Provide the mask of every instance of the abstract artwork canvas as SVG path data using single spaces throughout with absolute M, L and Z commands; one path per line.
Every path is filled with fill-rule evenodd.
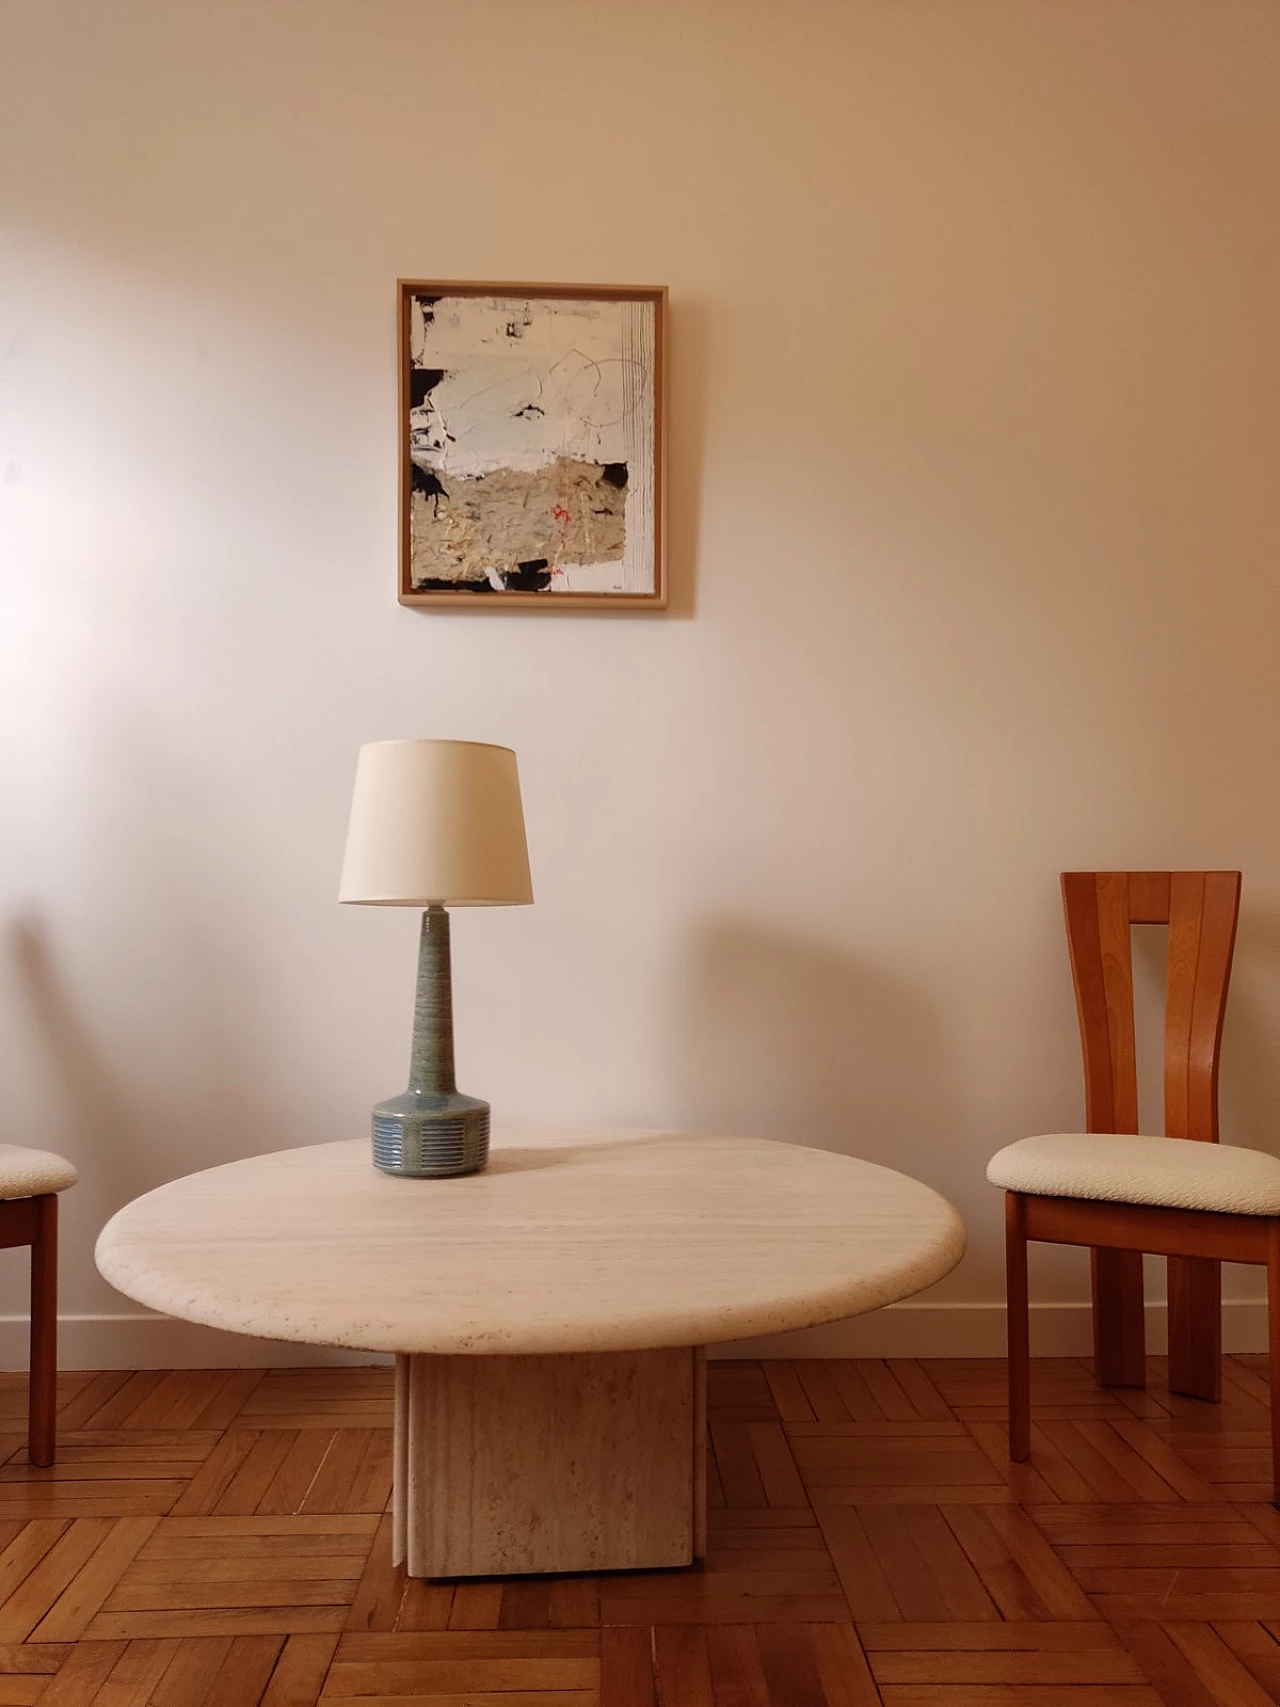
M 662 288 L 400 282 L 401 480 L 401 602 L 439 606 L 664 606 L 662 394 L 666 293 Z

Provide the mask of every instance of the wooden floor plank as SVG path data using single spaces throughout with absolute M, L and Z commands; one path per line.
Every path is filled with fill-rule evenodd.
M 1180 1707 L 1223 1707 L 1223 1697 L 1200 1677 L 1166 1627 L 1156 1620 L 1118 1621 L 1116 1628 L 1127 1649 L 1149 1683 L 1158 1690 L 1163 1699 Z
M 725 1625 L 707 1629 L 706 1636 L 714 1699 L 718 1707 L 770 1707 L 770 1695 L 756 1628 L 746 1623 Z M 802 1707 L 811 1707 L 811 1698 Z
M 574 1578 L 557 1578 L 552 1582 L 549 1612 L 549 1625 L 554 1628 L 571 1629 L 585 1629 L 598 1627 L 600 1621 L 599 1614 L 600 1600 L 598 1580 L 588 1577 Z
M 276 1635 L 243 1635 L 232 1638 L 222 1662 L 214 1676 L 207 1699 L 211 1707 L 258 1707 L 284 1646 L 284 1640 Z
M 87 1427 L 88 1423 L 111 1398 L 122 1390 L 133 1377 L 133 1371 L 113 1370 L 89 1373 L 89 1379 L 70 1396 L 64 1399 L 62 1385 L 63 1375 L 59 1374 L 59 1403 L 58 1422 L 59 1430 L 76 1430 Z
M 790 1624 L 766 1624 L 756 1627 L 755 1633 L 763 1678 L 770 1703 L 786 1702 L 795 1707 L 827 1707 L 827 1697 L 818 1655 L 812 1636 L 813 1626 Z
M 159 1521 L 155 1518 L 125 1517 L 117 1521 L 32 1631 L 28 1639 L 32 1643 L 76 1641 L 81 1636 L 153 1533 Z
M 344 1606 L 274 1606 L 266 1607 L 203 1608 L 182 1610 L 103 1611 L 93 1620 L 86 1635 L 92 1640 L 110 1640 L 167 1637 L 202 1637 L 212 1635 L 275 1635 L 340 1632 L 346 1619 Z
M 503 1588 L 501 1582 L 460 1582 L 452 1589 L 448 1625 L 449 1630 L 496 1630 L 500 1628 Z
M 299 1440 L 297 1431 L 264 1431 L 258 1433 L 212 1509 L 219 1515 L 249 1515 L 257 1512 L 262 1501 Z
M 832 1624 L 809 1625 L 809 1634 L 828 1707 L 878 1707 L 880 1698 L 866 1654 L 852 1625 Z
M 1095 1615 L 1090 1602 L 1023 1510 L 998 1506 L 982 1508 L 955 1505 L 943 1508 L 946 1518 L 1005 1619 L 1082 1620 Z
M 658 1707 L 655 1675 L 652 1631 L 644 1627 L 628 1627 L 605 1630 L 601 1633 L 599 1697 L 600 1707 Z
M 679 1703 L 679 1707 L 716 1707 L 706 1631 L 700 1626 L 661 1626 L 653 1631 L 653 1671 L 657 1696 L 662 1705 Z
M 1029 1463 L 1014 1463 L 1010 1460 L 1007 1419 L 999 1422 L 970 1422 L 964 1425 L 980 1451 L 986 1456 L 997 1476 L 1006 1484 L 1019 1504 L 1043 1504 L 1053 1502 L 1057 1497 L 1053 1487 L 1036 1465 Z
M 873 1656 L 881 1652 L 976 1651 L 1026 1651 L 1039 1652 L 1100 1650 L 1118 1653 L 1121 1646 L 1112 1628 L 1097 1620 L 1085 1623 L 1062 1622 L 1046 1623 L 1017 1622 L 968 1624 L 963 1622 L 923 1624 L 900 1623 L 886 1624 L 859 1623 L 858 1632 L 866 1651 Z
M 748 1430 L 749 1425 L 743 1422 L 728 1422 L 712 1416 L 709 1423 L 710 1441 L 727 1505 L 731 1507 L 757 1509 L 769 1505 Z
M 848 1421 L 855 1420 L 834 1383 L 828 1365 L 820 1360 L 795 1360 L 793 1367 L 815 1420 Z M 879 1418 L 879 1409 L 868 1399 L 868 1408 Z
M 95 1700 L 98 1707 L 146 1707 L 154 1692 L 161 1684 L 178 1654 L 179 1644 L 171 1640 L 138 1640 L 130 1642 L 100 1688 Z
M 945 1684 L 885 1685 L 881 1691 L 884 1707 L 1175 1707 L 1191 1707 L 1190 1703 L 1172 1701 L 1146 1686 L 1111 1685 L 997 1684 L 972 1685 Z
M 195 1516 L 210 1515 L 217 1511 L 221 1500 L 243 1466 L 259 1437 L 256 1431 L 237 1429 L 224 1434 L 174 1502 L 171 1509 L 174 1516 Z
M 221 1371 L 177 1370 L 165 1373 L 162 1379 L 134 1409 L 129 1419 L 129 1427 L 137 1429 L 179 1429 L 193 1428 L 211 1402 L 220 1384 Z
M 158 1390 L 171 1372 L 146 1370 L 129 1373 L 124 1381 L 81 1426 L 91 1429 L 114 1429 L 131 1427 L 136 1412 L 144 1410 L 150 1397 Z M 145 1428 L 150 1425 L 144 1420 L 140 1426 Z
M 882 1653 L 874 1658 L 872 1670 L 879 1685 L 896 1684 L 972 1685 L 977 1684 L 1139 1684 L 1149 1681 L 1130 1655 L 1100 1650 L 1022 1650 L 971 1650 Z
M 397 1613 L 394 1627 L 397 1632 L 427 1632 L 455 1628 L 453 1618 L 456 1589 L 454 1585 L 406 1578 L 403 1595 Z M 353 1627 L 349 1618 L 348 1628 Z
M 364 1565 L 351 1605 L 346 1624 L 347 1630 L 395 1631 L 408 1580 L 403 1565 L 397 1566 L 392 1563 L 392 1518 L 387 1514 L 381 1520 L 365 1559 Z
M 1228 1620 L 1211 1626 L 1241 1662 L 1254 1680 L 1274 1699 L 1280 1700 L 1280 1644 L 1260 1621 Z
M 337 1439 L 337 1431 L 305 1430 L 287 1436 L 293 1443 L 258 1500 L 255 1510 L 262 1513 L 293 1514 L 305 1509 L 308 1497 L 326 1459 Z
M 763 1362 L 762 1367 L 777 1414 L 782 1421 L 790 1423 L 816 1420 L 814 1411 L 793 1364 L 788 1360 L 772 1359 Z
M 265 1376 L 265 1371 L 260 1369 L 217 1370 L 218 1380 L 206 1397 L 206 1404 L 192 1425 L 197 1428 L 226 1429 L 237 1421 Z
M 337 1431 L 300 1509 L 307 1512 L 358 1512 L 383 1513 L 390 1499 L 392 1476 L 392 1433 L 390 1428 L 344 1428 Z
M 112 1531 L 115 1525 L 110 1518 L 81 1518 L 70 1524 L 0 1607 L 0 1641 L 25 1641 Z
M 822 1506 L 817 1511 L 823 1534 L 839 1579 L 846 1604 L 854 1620 L 883 1622 L 903 1617 L 889 1580 L 864 1525 L 862 1514 L 856 1507 Z
M 808 1502 L 805 1487 L 798 1471 L 790 1445 L 782 1425 L 776 1421 L 755 1421 L 745 1425 L 749 1443 L 764 1496 L 764 1503 L 770 1507 L 786 1509 L 807 1507 Z
M 214 1637 L 171 1641 L 174 1656 L 150 1695 L 148 1707 L 217 1707 L 213 1685 L 231 1648 L 231 1637 Z
M 109 1676 L 125 1652 L 126 1644 L 122 1641 L 83 1641 L 76 1644 L 65 1662 L 39 1699 L 42 1707 L 91 1707 L 97 1702 Z
M 409 1660 L 380 1659 L 363 1661 L 335 1660 L 328 1673 L 324 1694 L 329 1698 L 347 1700 L 375 1695 L 439 1695 L 512 1691 L 561 1690 L 599 1690 L 600 1662 L 595 1657 L 510 1655 L 499 1657 L 440 1657 Z
M 331 1635 L 292 1635 L 287 1637 L 266 1689 L 261 1698 L 261 1707 L 312 1707 L 319 1700 L 335 1654 L 338 1638 Z

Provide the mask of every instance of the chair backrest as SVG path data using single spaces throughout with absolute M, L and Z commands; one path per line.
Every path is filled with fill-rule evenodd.
M 1240 872 L 1231 871 L 1062 873 L 1062 889 L 1084 1060 L 1087 1131 L 1133 1133 L 1138 1132 L 1138 1089 L 1134 1018 L 1131 925 L 1151 923 L 1169 925 L 1164 1051 L 1164 1132 L 1171 1137 L 1218 1141 L 1217 1084 L 1221 1037 L 1239 906 Z

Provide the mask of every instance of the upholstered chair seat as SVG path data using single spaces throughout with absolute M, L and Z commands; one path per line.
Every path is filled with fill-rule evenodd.
M 1280 1215 L 1280 1158 L 1252 1149 L 1164 1137 L 1093 1133 L 1089 1134 L 1050 1134 L 1025 1138 L 1002 1149 L 990 1160 L 986 1178 L 998 1187 L 1026 1194 L 1246 1215 Z
M 63 1191 L 77 1182 L 78 1172 L 71 1163 L 53 1152 L 0 1143 L 0 1200 L 22 1198 Z

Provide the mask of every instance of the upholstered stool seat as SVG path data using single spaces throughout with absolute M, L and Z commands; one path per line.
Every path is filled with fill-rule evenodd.
M 1168 1137 L 1096 1133 L 1040 1135 L 1023 1139 L 999 1151 L 988 1164 L 987 1179 L 995 1185 L 1024 1194 L 1247 1215 L 1280 1215 L 1280 1158 L 1252 1149 Z
M 55 1153 L 8 1144 L 0 1144 L 0 1199 L 21 1198 L 63 1191 L 76 1183 L 79 1174 L 73 1165 Z
M 77 1171 L 72 1164 L 53 1152 L 0 1143 L 0 1248 L 31 1246 L 30 1384 L 28 1446 L 30 1462 L 43 1468 L 53 1463 L 55 1448 L 57 1349 L 57 1248 L 58 1194 L 76 1183 Z

